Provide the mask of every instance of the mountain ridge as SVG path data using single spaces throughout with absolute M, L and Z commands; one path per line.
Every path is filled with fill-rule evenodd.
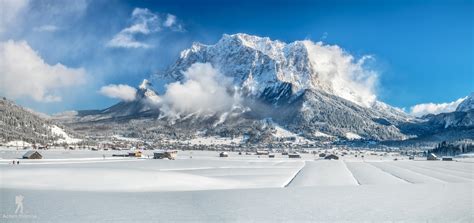
M 370 90 L 359 89 L 367 85 L 370 89 L 372 73 L 361 66 L 366 58 L 357 60 L 337 46 L 326 45 L 309 41 L 296 41 L 292 43 L 286 43 L 266 37 L 259 37 L 246 34 L 224 35 L 214 46 L 195 43 L 188 49 L 182 51 L 179 58 L 162 75 L 154 77 L 163 80 L 170 80 L 169 84 L 177 84 L 183 86 L 187 81 L 186 73 L 194 64 L 206 64 L 217 69 L 225 78 L 230 78 L 233 85 L 242 98 L 241 109 L 201 115 L 197 113 L 182 114 L 176 119 L 163 114 L 161 102 L 166 95 L 158 95 L 153 89 L 149 81 L 145 80 L 137 89 L 137 98 L 132 101 L 124 101 L 103 110 L 77 112 L 71 122 L 81 123 L 92 122 L 132 122 L 136 120 L 153 120 L 163 131 L 172 132 L 174 127 L 180 129 L 175 131 L 194 132 L 204 131 L 214 134 L 227 135 L 231 132 L 236 135 L 242 135 L 246 132 L 233 130 L 237 125 L 241 129 L 246 129 L 245 125 L 264 126 L 259 124 L 264 120 L 271 119 L 278 125 L 305 137 L 314 138 L 321 134 L 334 136 L 340 139 L 349 139 L 356 135 L 365 140 L 403 140 L 415 137 L 418 133 L 427 131 L 422 130 L 427 122 L 410 116 L 400 110 L 377 100 Z M 357 75 L 361 76 L 361 82 L 349 83 Z

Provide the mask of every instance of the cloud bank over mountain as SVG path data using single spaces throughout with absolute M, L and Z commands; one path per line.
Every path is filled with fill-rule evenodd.
M 415 116 L 420 117 L 427 114 L 437 114 L 455 111 L 459 104 L 463 102 L 467 97 L 463 97 L 451 102 L 443 103 L 427 103 L 419 104 L 415 105 L 410 108 L 410 114 L 414 115 Z
M 351 101 L 357 102 L 365 107 L 369 107 L 376 101 L 376 87 L 378 80 L 378 75 L 376 71 L 364 67 L 367 60 L 373 59 L 373 57 L 368 55 L 364 56 L 359 59 L 355 59 L 352 55 L 344 51 L 343 49 L 336 45 L 326 45 L 321 42 L 315 43 L 311 41 L 305 41 L 304 43 L 308 51 L 308 56 L 313 66 L 314 71 L 320 80 L 331 88 L 336 95 Z
M 105 86 L 101 87 L 100 91 L 99 92 L 107 97 L 120 99 L 124 101 L 132 101 L 136 98 L 136 94 L 137 90 L 133 87 L 126 85 L 121 84 L 117 85 L 112 84 Z
M 178 117 L 181 115 L 193 114 L 202 115 L 213 114 L 217 112 L 223 112 L 231 110 L 235 103 L 239 102 L 240 98 L 237 92 L 235 92 L 231 79 L 221 74 L 219 70 L 215 68 L 209 63 L 195 63 L 183 72 L 185 79 L 181 82 L 173 82 L 166 86 L 166 92 L 160 98 L 161 109 L 167 115 L 173 117 Z

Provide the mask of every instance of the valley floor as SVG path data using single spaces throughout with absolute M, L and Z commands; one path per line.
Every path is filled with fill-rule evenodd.
M 177 160 L 156 160 L 145 158 L 114 158 L 110 156 L 118 151 L 71 151 L 59 150 L 41 151 L 44 160 L 20 160 L 19 166 L 10 162 L 25 152 L 9 149 L 0 149 L 0 214 L 3 222 L 181 222 L 302 222 L 329 221 L 370 222 L 391 221 L 414 222 L 474 222 L 474 163 L 471 158 L 454 161 L 439 161 L 409 160 L 405 157 L 397 157 L 399 161 L 393 161 L 393 157 L 366 156 L 364 159 L 346 156 L 339 160 L 322 160 L 310 154 L 303 154 L 303 159 L 291 159 L 278 155 L 273 160 L 265 156 L 229 154 L 229 158 L 218 158 L 218 152 L 198 151 L 179 151 Z M 24 214 L 15 214 L 15 197 L 23 195 Z M 152 153 L 147 150 L 145 157 Z

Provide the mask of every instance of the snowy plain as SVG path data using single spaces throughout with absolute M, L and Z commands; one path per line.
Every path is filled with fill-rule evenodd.
M 155 160 L 147 158 L 153 151 L 145 151 L 144 158 L 114 157 L 110 155 L 127 151 L 50 150 L 41 152 L 44 160 L 27 160 L 17 159 L 26 151 L 0 148 L 0 212 L 3 222 L 239 222 L 318 222 L 322 221 L 371 222 L 389 221 L 402 222 L 474 222 L 474 163 L 471 158 L 448 162 L 440 161 L 409 160 L 405 156 L 396 160 L 374 156 L 367 156 L 363 159 L 346 155 L 339 160 L 323 160 L 311 154 L 303 154 L 302 159 L 290 159 L 277 153 L 275 158 L 253 155 L 240 155 L 231 151 L 228 158 L 219 158 L 216 151 L 179 151 L 177 160 Z M 15 195 L 24 195 L 24 215 L 15 215 Z M 20 160 L 20 165 L 11 165 L 12 160 Z

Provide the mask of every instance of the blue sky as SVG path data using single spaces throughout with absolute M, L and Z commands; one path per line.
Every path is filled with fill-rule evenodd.
M 47 94 L 39 100 L 19 93 L 13 98 L 16 102 L 42 112 L 53 113 L 67 110 L 104 108 L 118 101 L 99 94 L 101 86 L 112 84 L 124 84 L 136 86 L 144 79 L 157 72 L 161 72 L 176 59 L 180 51 L 190 46 L 192 42 L 214 43 L 225 33 L 248 33 L 288 42 L 305 39 L 338 45 L 354 56 L 373 55 L 376 59 L 372 66 L 379 72 L 378 98 L 391 105 L 403 108 L 426 102 L 440 103 L 454 101 L 474 91 L 474 48 L 473 1 L 235 1 L 90 1 L 86 0 L 70 1 L 27 1 L 18 7 L 20 1 L 0 0 L 4 8 L 17 7 L 1 23 L 0 42 L 14 41 L 13 45 L 18 46 L 18 41 L 24 41 L 46 64 L 53 65 L 60 63 L 82 78 L 83 84 L 77 85 L 65 82 L 67 87 L 50 90 L 61 100 L 52 99 L 46 103 Z M 141 19 L 131 15 L 136 8 L 145 9 L 159 20 L 160 24 L 147 23 L 148 33 L 133 34 L 133 39 L 150 47 L 110 47 L 110 41 L 119 33 Z M 163 25 L 170 14 L 175 16 L 173 25 Z M 84 74 L 77 70 L 82 67 Z

